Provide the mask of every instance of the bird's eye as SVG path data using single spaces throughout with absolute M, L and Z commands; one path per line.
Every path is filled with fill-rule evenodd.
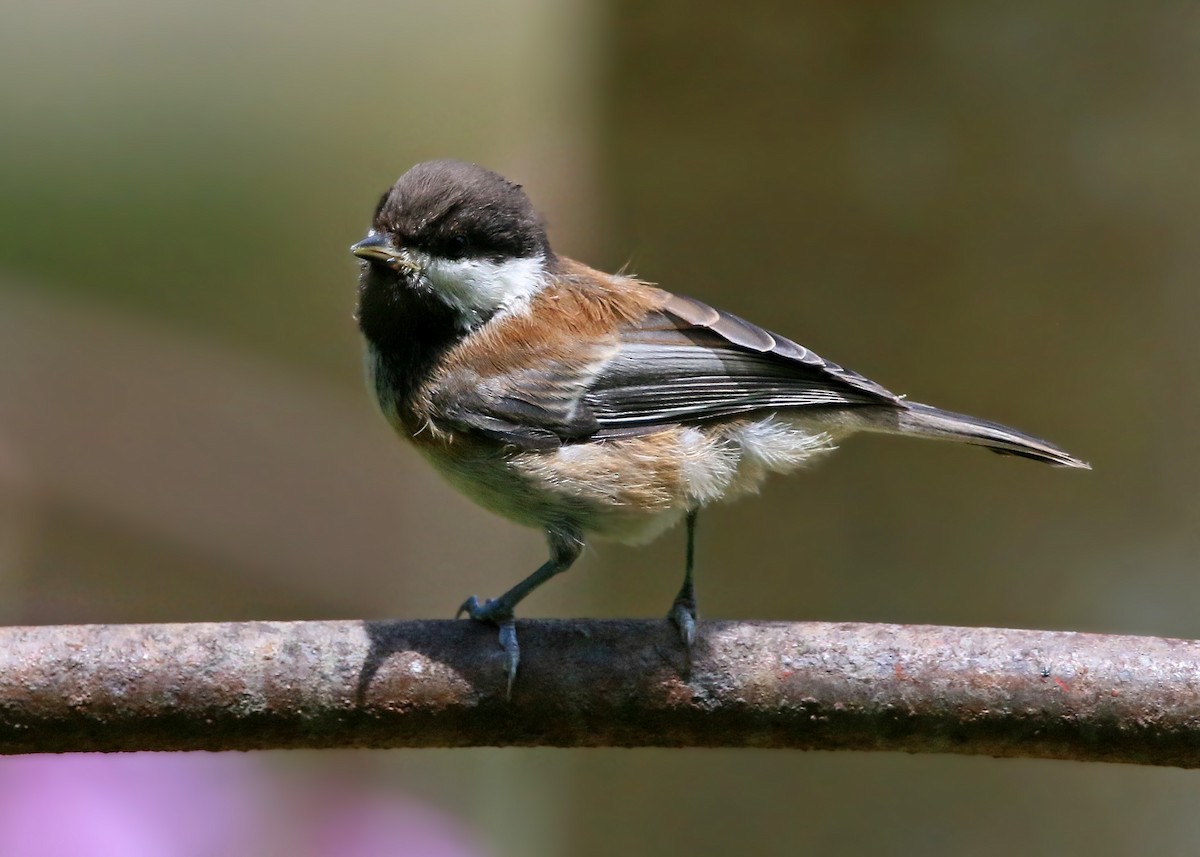
M 453 258 L 460 258 L 466 254 L 468 245 L 468 241 L 465 235 L 461 233 L 455 233 L 448 239 L 447 246 L 448 254 Z

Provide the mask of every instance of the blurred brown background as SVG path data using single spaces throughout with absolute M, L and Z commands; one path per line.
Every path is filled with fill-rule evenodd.
M 389 435 L 363 390 L 353 311 L 356 265 L 345 249 L 364 232 L 376 196 L 414 161 L 444 155 L 479 161 L 524 183 L 548 220 L 557 250 L 610 269 L 620 266 L 768 325 L 902 393 L 1025 428 L 1093 462 L 1094 473 L 1062 472 L 973 450 L 885 438 L 859 438 L 810 474 L 772 483 L 762 497 L 705 514 L 700 531 L 699 595 L 705 616 L 973 624 L 1200 637 L 1196 574 L 1200 462 L 1195 452 L 1200 193 L 1200 11 L 1192 4 L 802 4 L 520 0 L 512 3 L 46 3 L 10 0 L 0 16 L 0 616 L 7 622 L 104 622 L 264 618 L 449 616 L 466 594 L 496 595 L 542 560 L 542 539 L 470 506 Z M 748 752 L 503 751 L 259 755 L 258 796 L 268 801 L 276 782 L 349 783 L 381 799 L 418 802 L 458 826 L 477 853 L 512 855 L 891 853 L 1185 853 L 1200 843 L 1196 775 L 1176 771 L 946 757 Z M 522 615 L 662 615 L 675 591 L 683 560 L 680 531 L 642 550 L 595 544 L 576 569 L 529 599 Z

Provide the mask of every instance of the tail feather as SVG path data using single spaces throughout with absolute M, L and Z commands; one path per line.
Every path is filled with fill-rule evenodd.
M 983 446 L 996 453 L 1024 457 L 1057 466 L 1090 469 L 1090 465 L 1048 442 L 1001 424 L 913 402 L 904 402 L 905 407 L 897 413 L 897 423 L 894 430 L 899 433 L 954 441 Z

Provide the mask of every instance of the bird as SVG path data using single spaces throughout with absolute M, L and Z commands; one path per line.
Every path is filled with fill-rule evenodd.
M 756 491 L 769 474 L 796 471 L 856 432 L 879 432 L 960 442 L 1061 467 L 1089 469 L 1089 465 L 1055 445 L 1004 425 L 914 402 L 777 334 L 728 312 L 623 273 L 608 274 L 552 250 L 544 222 L 521 186 L 484 167 L 457 160 L 435 160 L 414 165 L 378 200 L 367 235 L 350 248 L 360 265 L 356 319 L 364 342 L 367 383 L 389 424 L 458 489 L 490 511 L 544 532 L 550 552 L 544 564 L 495 599 L 466 598 L 457 614 L 498 628 L 510 699 L 520 660 L 513 608 L 534 590 L 575 563 L 589 537 L 639 545 L 683 520 L 688 528 L 684 580 L 668 614 L 689 653 L 696 637 L 695 534 L 699 509 Z

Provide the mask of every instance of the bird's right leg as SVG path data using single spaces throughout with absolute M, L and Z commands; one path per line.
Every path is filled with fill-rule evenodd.
M 698 510 L 692 509 L 687 514 L 687 540 L 685 578 L 669 612 L 668 617 L 677 627 L 685 647 L 690 651 L 694 641 L 697 615 L 697 608 L 693 581 L 695 529 Z

